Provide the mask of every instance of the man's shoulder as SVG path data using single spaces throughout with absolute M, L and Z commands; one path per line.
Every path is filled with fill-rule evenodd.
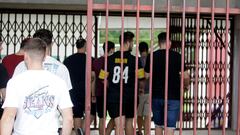
M 44 63 L 50 63 L 55 64 L 60 66 L 64 66 L 64 64 L 63 64 L 56 59 L 52 57 L 49 56 L 48 55 L 44 61 Z
M 3 61 L 8 60 L 17 56 L 16 54 L 10 54 L 6 56 L 3 58 Z

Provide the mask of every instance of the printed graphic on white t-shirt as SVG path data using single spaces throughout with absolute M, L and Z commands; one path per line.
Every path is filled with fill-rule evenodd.
M 25 97 L 23 108 L 24 112 L 30 115 L 32 115 L 37 119 L 39 119 L 43 114 L 51 112 L 54 106 L 55 98 L 55 96 L 48 93 L 48 89 L 49 85 L 45 85 L 47 86 L 42 86 L 36 91 L 35 91 L 29 95 Z

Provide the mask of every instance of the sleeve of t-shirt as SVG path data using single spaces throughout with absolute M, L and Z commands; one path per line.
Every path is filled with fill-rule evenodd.
M 145 72 L 148 73 L 150 72 L 150 55 L 148 55 L 146 61 L 146 63 L 144 69 Z
M 15 107 L 17 108 L 19 103 L 18 102 L 18 94 L 16 86 L 17 87 L 18 87 L 17 82 L 11 79 L 10 79 L 7 85 L 6 90 L 6 97 L 3 105 L 2 108 L 9 107 Z
M 0 68 L 0 88 L 6 88 L 7 83 L 9 78 L 8 79 L 8 74 L 6 69 L 1 63 Z
M 22 73 L 27 70 L 27 68 L 24 62 L 25 61 L 23 61 L 19 63 L 16 67 L 13 74 L 13 77 L 19 75 L 21 73 Z
M 65 82 L 62 82 L 59 88 L 61 92 L 59 104 L 59 108 L 62 109 L 66 108 L 73 107 L 72 100 L 71 102 L 69 91 L 67 87 Z
M 72 86 L 69 72 L 66 66 L 64 64 L 62 67 L 62 70 L 59 71 L 61 71 L 60 75 L 61 74 L 64 79 L 64 80 L 66 83 L 68 90 L 71 90 L 72 88 Z

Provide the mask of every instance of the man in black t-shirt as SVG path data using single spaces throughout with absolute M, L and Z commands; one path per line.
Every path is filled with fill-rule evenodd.
M 66 58 L 63 63 L 68 68 L 70 75 L 72 85 L 73 89 L 70 92 L 71 99 L 74 105 L 73 109 L 74 125 L 75 130 L 76 134 L 83 134 L 84 124 L 85 101 L 85 94 L 86 88 L 85 84 L 86 66 L 86 40 L 84 39 L 78 39 L 76 42 L 77 53 L 74 54 Z M 92 110 L 96 110 L 95 109 L 92 105 L 91 111 L 91 115 L 92 114 L 96 112 L 92 112 Z
M 162 127 L 164 126 L 164 109 L 165 87 L 165 77 L 166 55 L 166 33 L 160 33 L 158 36 L 158 42 L 160 49 L 160 50 L 155 51 L 153 54 L 153 62 L 154 63 L 150 63 L 150 55 L 148 55 L 145 67 L 145 77 L 147 78 L 149 77 L 150 69 L 150 64 L 152 64 L 153 69 L 152 76 L 152 104 L 153 118 L 155 125 L 155 134 L 158 135 L 162 135 L 163 131 Z M 168 106 L 167 131 L 168 135 L 172 135 L 174 134 L 174 130 L 176 126 L 176 121 L 178 120 L 180 108 L 180 84 L 181 62 L 181 56 L 182 55 L 177 52 L 170 50 L 169 49 L 169 53 L 168 86 Z
M 123 39 L 123 46 L 124 50 L 123 55 L 123 59 L 121 59 L 121 51 L 117 51 L 112 55 L 108 57 L 108 73 L 104 72 L 103 69 L 100 73 L 99 78 L 105 79 L 104 78 L 106 74 L 108 74 L 108 81 L 107 102 L 107 106 L 110 117 L 114 119 L 115 125 L 115 131 L 116 135 L 119 135 L 120 127 L 120 120 L 121 118 L 124 125 L 124 120 L 125 122 L 125 130 L 126 135 L 133 135 L 133 128 L 134 106 L 134 99 L 135 77 L 135 62 L 136 58 L 131 53 L 133 45 L 133 41 L 134 35 L 132 32 L 124 32 Z M 120 104 L 120 90 L 121 70 L 121 62 L 123 62 L 122 76 L 123 86 L 123 94 L 122 115 L 124 115 L 120 118 L 120 112 L 119 114 Z M 144 76 L 144 71 L 141 65 L 140 61 L 139 60 L 138 67 L 138 78 L 143 80 Z M 121 35 L 119 39 L 121 45 Z M 125 116 L 126 118 L 126 122 L 125 120 Z

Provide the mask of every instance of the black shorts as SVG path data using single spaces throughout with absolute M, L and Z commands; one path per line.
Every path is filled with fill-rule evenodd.
M 125 117 L 128 118 L 134 118 L 134 102 L 127 102 L 126 105 L 128 106 L 125 106 Z M 137 113 L 137 112 L 136 111 L 136 113 Z
M 71 90 L 70 93 L 71 100 L 73 104 L 73 117 L 76 118 L 80 118 L 84 117 L 85 107 L 85 99 L 82 95 L 81 97 L 80 94 L 73 90 Z
M 119 109 L 120 111 L 120 104 L 118 103 L 108 103 L 107 105 L 107 109 L 110 116 L 110 117 L 114 119 L 115 118 L 119 117 L 120 115 L 119 111 L 120 113 Z M 125 104 L 123 104 L 122 107 L 122 116 L 125 116 Z
M 98 116 L 100 118 L 103 118 L 104 108 L 104 97 L 102 96 L 98 96 L 96 97 L 97 101 L 96 103 Z
M 96 103 L 92 103 L 91 101 L 91 115 L 94 116 L 96 115 Z
M 76 118 L 83 118 L 84 116 L 85 109 L 85 105 L 79 104 L 80 103 L 76 103 L 74 104 L 73 102 L 74 107 L 73 105 L 73 117 Z

